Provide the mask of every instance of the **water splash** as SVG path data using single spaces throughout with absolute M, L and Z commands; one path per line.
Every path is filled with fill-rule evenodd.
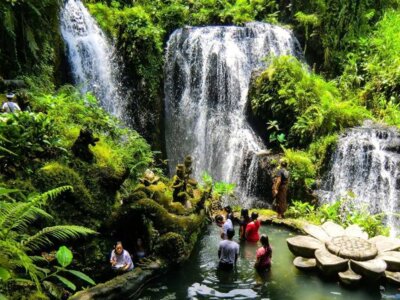
M 61 11 L 60 21 L 61 23 L 61 32 L 67 47 L 68 57 L 71 66 L 74 82 L 80 89 L 83 94 L 90 91 L 95 95 L 104 109 L 122 119 L 124 109 L 116 77 L 119 71 L 117 65 L 114 61 L 114 49 L 108 41 L 106 37 L 81 1 L 77 0 L 66 0 Z
M 256 152 L 265 147 L 250 127 L 245 116 L 246 103 L 251 75 L 254 70 L 265 65 L 262 59 L 269 55 L 300 55 L 299 44 L 290 31 L 277 26 L 261 23 L 249 23 L 244 27 L 228 26 L 200 27 L 202 28 L 188 27 L 175 31 L 170 37 L 167 48 L 165 71 L 165 118 L 167 155 L 170 161 L 170 170 L 173 174 L 176 163 L 183 161 L 184 155 L 191 154 L 195 159 L 195 175 L 198 179 L 203 171 L 209 171 L 214 179 L 237 184 L 241 205 L 250 207 L 254 198 L 255 182 L 262 184 L 258 178 Z
M 350 129 L 339 139 L 338 145 L 332 159 L 332 166 L 322 184 L 321 190 L 319 191 L 320 199 L 323 203 L 331 203 L 346 196 L 350 192 L 355 196 L 353 200 L 357 208 L 367 208 L 371 214 L 383 213 L 388 214 L 385 221 L 387 225 L 391 227 L 391 237 L 399 233 L 399 218 L 394 214 L 399 213 L 400 205 L 400 134 L 396 129 L 365 123 L 363 126 Z

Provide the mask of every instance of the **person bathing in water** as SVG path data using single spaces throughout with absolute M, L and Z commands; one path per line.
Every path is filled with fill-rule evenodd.
M 246 226 L 245 237 L 248 242 L 252 242 L 255 243 L 259 241 L 259 233 L 258 231 L 260 227 L 260 221 L 258 221 L 258 213 L 254 212 L 252 212 L 251 217 L 252 221 Z
M 260 241 L 262 245 L 263 246 L 256 250 L 256 261 L 254 265 L 255 269 L 260 272 L 262 272 L 269 271 L 271 267 L 272 253 L 272 249 L 270 245 L 268 236 L 264 235 L 262 235 L 260 239 Z

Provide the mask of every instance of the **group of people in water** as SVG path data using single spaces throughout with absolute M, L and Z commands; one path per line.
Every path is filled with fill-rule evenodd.
M 254 266 L 257 271 L 261 272 L 265 272 L 270 270 L 272 262 L 272 248 L 270 244 L 268 236 L 259 234 L 260 223 L 257 212 L 252 212 L 250 216 L 248 209 L 242 209 L 241 212 L 239 232 L 239 238 L 241 242 L 256 243 L 260 242 L 261 246 L 256 250 L 256 260 Z M 222 240 L 219 244 L 218 253 L 219 262 L 218 267 L 222 270 L 233 270 L 238 258 L 240 246 L 233 239 L 235 232 L 233 224 L 234 219 L 234 215 L 230 206 L 224 208 L 226 214 L 225 218 L 220 214 L 215 217 L 215 222 L 222 229 L 220 235 Z M 274 208 L 277 212 L 277 218 L 283 218 L 287 207 L 287 203 L 286 199 L 289 180 L 289 173 L 287 170 L 287 161 L 281 160 L 279 169 L 277 170 L 273 179 L 272 192 L 272 196 L 274 200 Z M 116 246 L 111 255 L 110 262 L 113 269 L 122 272 L 131 271 L 134 267 L 134 265 L 128 251 L 124 250 L 121 242 L 117 242 Z M 141 241 L 139 245 L 143 251 L 136 252 L 136 256 L 144 255 L 144 250 Z
M 254 243 L 261 242 L 261 247 L 256 250 L 256 261 L 254 265 L 255 269 L 260 272 L 265 272 L 270 270 L 272 261 L 272 249 L 270 245 L 268 236 L 259 234 L 260 222 L 258 219 L 258 213 L 252 212 L 250 218 L 248 209 L 241 209 L 241 215 L 239 233 L 240 242 L 245 242 Z M 226 214 L 225 221 L 223 215 L 216 215 L 215 220 L 217 225 L 222 228 L 221 233 L 221 237 L 222 241 L 219 243 L 218 254 L 219 262 L 218 267 L 222 270 L 233 270 L 238 258 L 240 246 L 237 242 L 233 241 L 233 239 L 235 232 L 233 225 L 234 217 L 231 208 L 229 206 L 225 207 Z

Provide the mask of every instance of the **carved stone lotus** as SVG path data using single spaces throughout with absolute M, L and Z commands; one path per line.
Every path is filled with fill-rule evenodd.
M 335 223 L 329 221 L 319 226 L 309 224 L 304 227 L 304 231 L 309 235 L 301 235 L 293 237 L 287 239 L 287 243 L 290 250 L 296 257 L 293 262 L 296 267 L 303 270 L 317 268 L 322 271 L 325 275 L 332 276 L 338 275 L 341 282 L 345 284 L 353 284 L 359 282 L 362 278 L 368 282 L 377 282 L 381 277 L 385 277 L 389 281 L 400 285 L 400 243 L 400 239 L 378 236 L 371 238 L 358 225 L 351 225 L 345 228 Z

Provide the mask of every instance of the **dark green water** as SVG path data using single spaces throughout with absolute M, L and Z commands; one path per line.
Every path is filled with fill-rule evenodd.
M 363 287 L 356 289 L 346 289 L 338 283 L 321 279 L 316 272 L 308 273 L 297 270 L 292 264 L 294 257 L 289 251 L 286 244 L 286 238 L 294 234 L 286 229 L 274 226 L 263 226 L 259 232 L 269 235 L 271 244 L 273 248 L 273 264 L 270 273 L 261 277 L 253 268 L 257 246 L 244 243 L 240 245 L 240 255 L 236 271 L 229 273 L 216 271 L 218 261 L 217 254 L 218 244 L 220 240 L 219 233 L 220 228 L 212 224 L 199 243 L 190 260 L 177 269 L 172 271 L 162 278 L 158 279 L 147 287 L 139 298 L 144 300 L 151 299 L 169 300 L 176 299 L 297 299 L 316 300 L 339 299 L 361 300 L 380 299 L 400 299 L 400 292 L 392 287 Z

